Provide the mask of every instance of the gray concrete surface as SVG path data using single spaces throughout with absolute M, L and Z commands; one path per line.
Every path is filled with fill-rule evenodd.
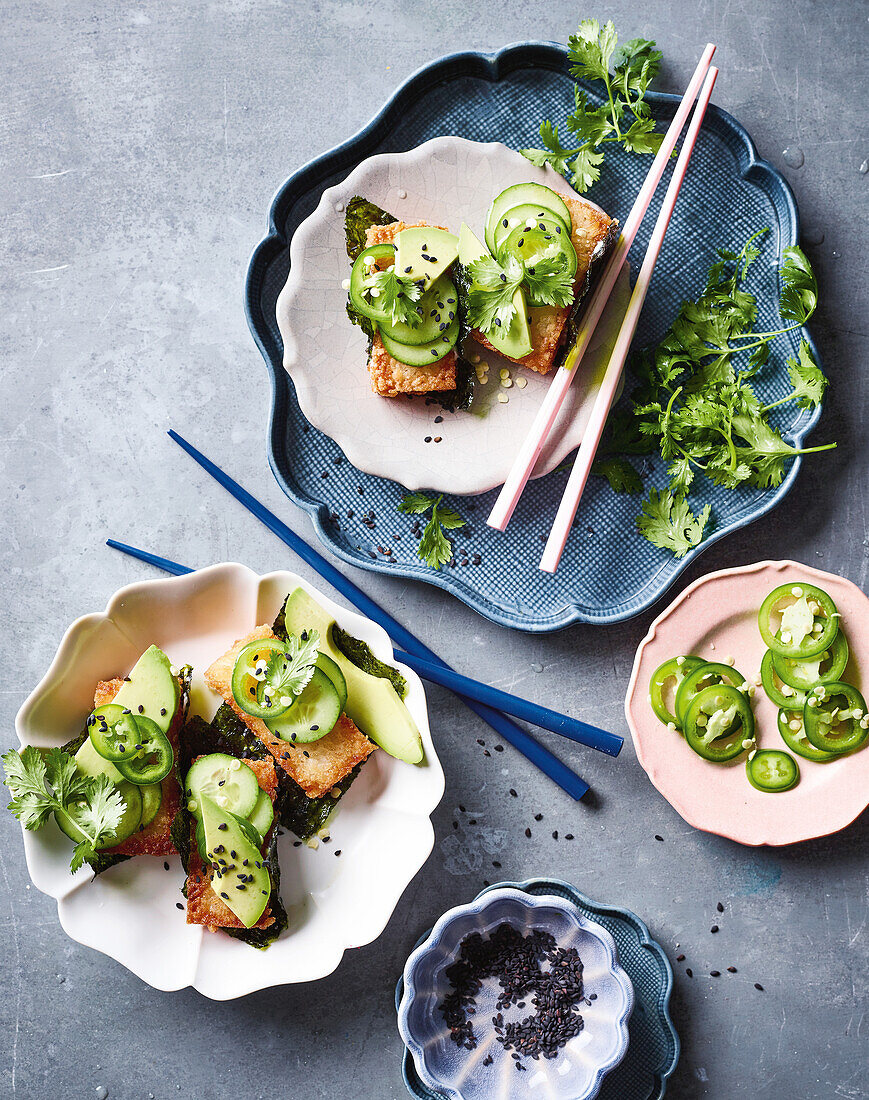
M 580 14 L 574 4 L 518 5 L 475 2 L 200 0 L 100 4 L 79 0 L 6 0 L 0 11 L 0 192 L 3 538 L 3 742 L 11 744 L 13 716 L 74 616 L 100 608 L 117 586 L 152 573 L 102 547 L 106 534 L 135 537 L 196 564 L 234 558 L 262 570 L 289 564 L 289 554 L 201 477 L 162 434 L 170 423 L 195 439 L 306 536 L 310 525 L 282 496 L 265 464 L 266 374 L 245 326 L 240 297 L 248 256 L 264 229 L 270 196 L 293 168 L 356 131 L 410 71 L 447 50 L 569 35 Z M 838 836 L 783 850 L 752 851 L 690 829 L 651 787 L 628 746 L 618 762 L 556 746 L 595 785 L 596 804 L 573 806 L 515 754 L 488 761 L 474 743 L 484 728 L 443 691 L 431 689 L 431 711 L 449 789 L 435 819 L 436 847 L 378 942 L 350 954 L 333 976 L 311 986 L 273 989 L 230 1004 L 212 1004 L 193 992 L 155 993 L 117 964 L 66 939 L 51 901 L 29 886 L 16 822 L 1 813 L 0 1095 L 32 1100 L 94 1097 L 99 1085 L 115 1100 L 219 1097 L 385 1100 L 404 1096 L 392 988 L 412 942 L 447 905 L 469 899 L 493 872 L 482 845 L 491 830 L 504 830 L 503 875 L 555 873 L 597 898 L 635 909 L 674 957 L 682 951 L 672 1005 L 685 1050 L 668 1094 L 679 1099 L 857 1100 L 867 1095 L 867 814 Z M 837 453 L 808 467 L 784 506 L 709 552 L 688 576 L 769 556 L 791 556 L 867 584 L 867 412 L 866 186 L 867 7 L 856 0 L 654 0 L 640 7 L 618 0 L 588 13 L 613 17 L 622 33 L 652 36 L 665 52 L 661 88 L 681 90 L 704 41 L 719 43 L 717 102 L 735 114 L 794 185 L 823 292 L 815 333 L 834 386 L 816 441 L 839 440 Z M 357 580 L 461 669 L 626 733 L 621 704 L 633 652 L 652 615 L 610 629 L 578 628 L 548 639 L 509 635 L 433 589 L 357 574 Z M 453 821 L 460 803 L 473 808 L 480 826 L 462 831 L 464 858 L 455 860 Z M 798 171 L 785 166 L 781 151 L 796 144 L 806 156 Z M 525 839 L 524 826 L 541 810 L 549 827 Z M 550 827 L 576 834 L 573 844 L 550 840 Z M 740 972 L 716 980 L 703 975 L 731 964 Z

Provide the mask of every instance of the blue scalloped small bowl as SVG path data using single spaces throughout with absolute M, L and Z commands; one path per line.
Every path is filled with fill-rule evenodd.
M 614 937 L 604 928 L 581 913 L 570 901 L 556 894 L 533 895 L 511 886 L 489 890 L 473 902 L 447 911 L 409 958 L 404 969 L 404 989 L 398 1012 L 399 1030 L 413 1058 L 418 1075 L 426 1086 L 450 1100 L 517 1100 L 536 1090 L 554 1100 L 594 1100 L 606 1075 L 623 1060 L 629 1044 L 628 1022 L 634 1003 L 634 990 L 629 976 L 619 964 Z M 476 999 L 477 1008 L 473 1023 L 477 1046 L 471 1052 L 453 1042 L 438 1007 L 450 988 L 446 972 L 458 956 L 461 942 L 473 932 L 487 937 L 504 922 L 525 933 L 534 929 L 551 933 L 561 947 L 575 947 L 582 961 L 585 999 L 581 1012 L 584 1027 L 551 1059 L 523 1059 L 523 1073 L 497 1042 L 492 1017 L 495 1012 L 499 985 L 493 980 L 485 981 Z M 529 1009 L 514 1007 L 502 1010 L 506 1021 L 524 1019 Z

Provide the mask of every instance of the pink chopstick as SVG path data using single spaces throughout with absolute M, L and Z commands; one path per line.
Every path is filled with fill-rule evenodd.
M 489 526 L 502 531 L 506 528 L 554 424 L 571 384 L 577 366 L 586 350 L 614 286 L 637 232 L 705 77 L 716 47 L 710 43 L 706 47 L 627 219 L 611 256 L 586 307 L 581 329 L 576 342 L 562 367 L 556 372 L 530 430 L 519 449 L 508 476 L 487 520 Z
M 602 383 L 595 398 L 589 422 L 585 430 L 540 563 L 540 569 L 552 573 L 556 570 L 565 546 L 598 447 L 632 342 L 654 269 L 712 92 L 718 72 L 718 68 L 710 67 L 699 97 L 678 160 L 652 233 L 646 253 Z

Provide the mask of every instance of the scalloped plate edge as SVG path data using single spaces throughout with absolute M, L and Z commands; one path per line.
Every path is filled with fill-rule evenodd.
M 351 167 L 387 132 L 392 116 L 423 93 L 422 85 L 433 79 L 445 78 L 469 65 L 482 77 L 494 82 L 531 62 L 557 72 L 563 71 L 567 48 L 556 42 L 529 41 L 511 44 L 495 52 L 465 51 L 447 54 L 420 67 L 399 86 L 376 115 L 353 136 L 298 168 L 276 192 L 269 211 L 269 231 L 252 253 L 245 283 L 244 308 L 249 330 L 265 362 L 270 377 L 271 395 L 268 454 L 270 468 L 284 493 L 309 514 L 318 540 L 342 561 L 370 571 L 423 581 L 449 592 L 490 621 L 530 633 L 549 633 L 579 622 L 607 624 L 634 618 L 663 597 L 690 564 L 717 541 L 769 513 L 791 490 L 803 459 L 797 455 L 781 484 L 759 506 L 710 535 L 675 564 L 665 561 L 640 592 L 617 607 L 597 611 L 572 601 L 546 619 L 530 621 L 501 606 L 443 571 L 434 571 L 421 564 L 390 565 L 358 556 L 331 540 L 326 528 L 331 507 L 314 499 L 285 477 L 278 459 L 285 454 L 282 427 L 290 397 L 290 380 L 283 367 L 283 356 L 260 309 L 259 293 L 269 262 L 290 243 L 279 226 L 297 194 L 308 189 L 343 167 Z M 750 135 L 734 116 L 711 103 L 705 123 L 735 136 L 740 176 L 745 179 L 767 178 L 784 203 L 790 232 L 782 234 L 782 248 L 799 243 L 799 215 L 793 191 L 781 173 L 759 155 Z M 799 447 L 821 417 L 821 405 L 790 438 Z M 646 94 L 651 103 L 676 104 L 681 98 L 675 94 L 652 91 Z M 800 331 L 816 361 L 820 362 L 811 334 L 804 326 Z M 663 570 L 671 570 L 662 587 L 656 584 Z

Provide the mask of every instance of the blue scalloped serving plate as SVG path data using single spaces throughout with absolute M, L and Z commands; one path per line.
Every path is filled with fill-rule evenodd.
M 706 546 L 765 514 L 784 498 L 796 478 L 801 459 L 795 459 L 778 489 L 729 491 L 705 483 L 692 496 L 695 506 L 712 505 L 714 529 L 704 543 L 680 560 L 644 541 L 634 528 L 641 498 L 614 493 L 601 478 L 590 479 L 557 575 L 538 570 L 540 554 L 568 474 L 559 470 L 529 484 L 505 535 L 484 524 L 497 491 L 472 498 L 456 497 L 449 501 L 469 522 L 467 529 L 456 533 L 453 566 L 434 571 L 417 558 L 411 518 L 396 513 L 404 491 L 397 483 L 361 473 L 344 459 L 336 443 L 310 426 L 301 413 L 286 370 L 274 306 L 289 272 L 289 242 L 296 228 L 314 210 L 324 189 L 343 179 L 359 162 L 378 152 L 408 150 L 437 135 L 452 134 L 478 141 L 501 141 L 514 148 L 536 144 L 539 120 L 563 121 L 574 101 L 566 48 L 554 43 L 523 43 L 489 54 L 470 52 L 450 55 L 427 65 L 407 80 L 369 125 L 348 141 L 296 171 L 278 191 L 271 208 L 269 233 L 253 253 L 246 284 L 246 318 L 271 376 L 273 400 L 269 440 L 270 465 L 285 494 L 309 513 L 320 541 L 342 560 L 366 569 L 422 580 L 445 589 L 494 622 L 532 632 L 554 631 L 577 621 L 608 623 L 633 617 L 656 601 Z M 799 241 L 798 211 L 784 177 L 758 156 L 749 135 L 733 117 L 712 105 L 708 111 L 658 264 L 636 337 L 636 347 L 655 341 L 668 327 L 684 298 L 700 292 L 718 247 L 738 249 L 758 228 L 770 228 L 746 285 L 759 299 L 759 330 L 777 329 L 778 269 L 784 248 Z M 650 159 L 610 147 L 600 180 L 589 196 L 616 218 L 625 219 L 648 169 Z M 768 402 L 789 392 L 785 359 L 797 352 L 801 331 L 775 341 L 770 361 L 754 381 L 761 398 Z M 789 443 L 799 445 L 816 423 L 821 411 L 782 407 L 774 422 Z M 643 255 L 664 189 L 662 185 L 630 254 L 634 269 Z M 650 92 L 649 104 L 660 125 L 670 121 L 679 97 Z M 647 484 L 664 484 L 663 463 L 647 458 L 640 469 Z M 594 87 L 586 87 L 590 100 L 600 102 Z
M 644 922 L 629 910 L 593 902 L 571 885 L 558 879 L 539 878 L 521 882 L 502 882 L 486 888 L 478 896 L 507 887 L 538 895 L 557 895 L 573 903 L 583 915 L 603 926 L 615 939 L 619 963 L 631 979 L 635 995 L 634 1008 L 629 1021 L 629 1046 L 623 1060 L 605 1078 L 596 1100 L 660 1100 L 665 1096 L 667 1080 L 676 1068 L 680 1051 L 680 1042 L 669 1013 L 669 1002 L 673 984 L 672 970 L 663 948 L 653 940 Z M 418 1100 L 446 1100 L 441 1094 L 431 1090 L 419 1079 L 410 1050 L 405 1049 L 402 1066 L 403 1077 L 410 1095 Z M 396 1011 L 403 995 L 403 978 L 399 978 L 396 990 Z M 419 946 L 430 934 L 429 929 L 414 946 Z

